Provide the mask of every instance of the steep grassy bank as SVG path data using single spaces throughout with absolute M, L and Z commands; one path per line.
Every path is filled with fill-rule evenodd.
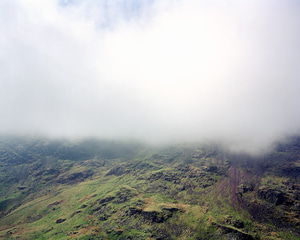
M 300 239 L 299 219 L 300 207 L 300 141 L 295 139 L 293 143 L 278 146 L 277 150 L 258 159 L 242 154 L 230 154 L 215 146 L 202 146 L 195 144 L 177 144 L 157 147 L 149 146 L 134 142 L 127 143 L 114 141 L 86 140 L 69 141 L 32 138 L 2 138 L 0 145 L 0 209 L 1 213 L 0 224 L 0 239 L 190 239 Z

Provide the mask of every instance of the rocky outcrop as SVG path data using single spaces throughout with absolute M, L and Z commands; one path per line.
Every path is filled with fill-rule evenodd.
M 81 213 L 81 210 L 76 210 L 78 211 L 73 212 L 70 217 L 71 217 L 71 218 L 75 216 L 76 214 Z
M 60 204 L 64 201 L 62 200 L 60 201 L 56 201 L 52 203 L 47 206 L 48 208 L 52 208 L 52 207 Z
M 116 194 L 115 200 L 113 202 L 118 204 L 123 203 L 127 201 L 133 197 L 137 195 L 137 193 L 134 189 L 123 187 L 121 187 L 119 191 Z
M 242 184 L 238 186 L 238 192 L 244 194 L 242 193 L 246 193 L 254 191 L 254 185 L 252 184 Z
M 218 172 L 218 167 L 213 165 L 211 165 L 203 167 L 203 170 L 207 172 L 216 173 Z
M 112 201 L 112 200 L 116 198 L 113 196 L 108 196 L 104 198 L 99 200 L 99 204 L 101 204 Z
M 180 179 L 178 175 L 178 174 L 171 172 L 158 172 L 151 174 L 149 178 L 147 179 L 150 180 L 159 180 L 159 179 L 170 182 L 174 182 L 175 183 L 176 181 L 180 181 Z
M 142 218 L 143 220 L 144 221 L 150 224 L 158 223 L 162 223 L 173 216 L 176 212 L 181 211 L 181 209 L 173 207 L 164 207 L 163 206 L 162 211 L 151 210 L 153 211 L 145 211 L 142 209 L 134 207 L 131 207 L 127 210 L 126 215 L 131 216 L 132 216 L 135 218 Z
M 243 240 L 255 240 L 255 238 L 249 234 L 246 233 L 228 226 L 224 226 L 216 223 L 211 223 L 218 228 L 221 235 L 225 235 L 227 237 L 226 239 Z
M 109 170 L 109 172 L 105 175 L 108 176 L 112 175 L 119 176 L 120 176 L 128 172 L 123 166 L 117 166 Z
M 285 175 L 289 176 L 290 177 L 297 178 L 300 174 L 300 167 L 292 166 L 288 167 L 286 167 L 282 169 L 282 173 Z
M 237 219 L 232 216 L 226 215 L 228 216 L 224 216 L 223 220 L 223 224 L 230 225 L 234 226 L 236 228 L 241 229 L 245 227 L 244 222 L 242 220 L 238 219 Z
M 63 184 L 74 184 L 83 181 L 87 178 L 93 175 L 93 171 L 89 170 L 85 170 L 87 171 L 77 172 L 64 176 L 62 176 L 56 180 L 58 181 L 56 182 Z
M 272 203 L 276 206 L 277 206 L 284 203 L 285 202 L 287 198 L 286 194 L 279 190 L 280 189 L 265 188 L 267 187 L 258 189 L 257 193 L 259 198 L 265 200 L 270 203 Z
M 56 220 L 57 225 L 58 224 L 63 222 L 67 220 L 65 219 L 60 218 Z

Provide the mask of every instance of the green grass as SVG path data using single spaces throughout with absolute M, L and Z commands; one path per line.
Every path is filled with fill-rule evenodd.
M 126 144 L 114 143 L 106 149 L 98 143 L 86 141 L 81 145 L 81 141 L 70 143 L 63 141 L 57 144 L 57 152 L 62 155 L 45 156 L 38 151 L 36 146 L 39 141 L 33 140 L 34 144 L 23 144 L 23 148 L 16 150 L 12 147 L 5 146 L 5 142 L 0 143 L 0 153 L 2 148 L 9 152 L 8 156 L 23 156 L 23 151 L 30 155 L 31 151 L 36 150 L 24 165 L 19 162 L 15 165 L 11 165 L 11 173 L 15 170 L 22 176 L 27 176 L 19 180 L 9 180 L 10 172 L 5 172 L 4 167 L 0 169 L 0 178 L 4 185 L 0 190 L 0 207 L 7 210 L 14 208 L 9 214 L 0 219 L 0 239 L 89 239 L 92 233 L 103 239 L 118 239 L 129 236 L 148 239 L 152 234 L 160 234 L 160 231 L 170 235 L 172 239 L 193 239 L 197 237 L 217 239 L 221 238 L 219 226 L 224 226 L 242 232 L 248 231 L 253 236 L 257 235 L 270 239 L 296 239 L 294 234 L 276 227 L 270 223 L 256 223 L 246 209 L 232 205 L 233 199 L 228 170 L 234 161 L 230 161 L 232 155 L 223 153 L 218 146 L 203 146 L 188 144 L 178 144 L 158 147 L 154 146 L 147 148 L 142 147 L 139 152 L 131 145 L 130 149 L 123 149 Z M 258 186 L 284 190 L 291 179 L 287 176 L 279 175 L 282 167 L 279 162 L 286 158 L 288 154 L 275 154 L 274 169 L 267 158 L 264 174 L 255 182 L 256 178 L 248 178 L 254 165 L 245 158 L 240 160 L 238 170 L 242 176 L 239 183 L 254 183 L 255 191 L 243 194 L 242 200 L 250 203 L 271 205 L 258 197 L 256 193 Z M 70 174 L 93 170 L 94 174 L 86 178 L 67 182 Z M 163 223 L 157 223 L 146 215 L 169 216 Z M 112 168 L 121 166 L 126 173 L 114 175 L 107 175 Z M 245 228 L 240 229 L 234 226 L 226 220 L 230 217 L 235 221 L 244 222 Z M 38 144 L 46 149 L 55 146 L 46 141 L 42 141 Z M 10 164 L 5 157 L 7 155 L 1 155 L 0 166 Z M 281 206 L 275 208 L 277 214 L 285 214 L 287 210 Z M 130 209 L 139 209 L 140 213 L 130 216 Z M 99 149 L 112 156 L 105 159 Z M 100 204 L 101 200 L 105 199 L 110 196 L 114 199 Z M 80 156 L 75 159 L 69 157 L 78 151 Z M 67 179 L 65 183 L 59 183 L 58 179 Z M 112 229 L 124 231 L 119 235 Z M 59 219 L 67 219 L 61 223 L 55 223 Z M 92 156 L 87 150 L 99 154 Z M 165 209 L 173 209 L 171 214 Z M 99 218 L 107 215 L 107 220 Z M 111 152 L 113 148 L 117 149 L 116 153 Z M 65 156 L 67 159 L 60 159 L 59 156 Z M 297 158 L 294 164 L 299 164 Z M 82 156 L 89 156 L 84 160 Z M 213 167 L 218 168 L 215 172 Z M 295 178 L 294 182 L 300 181 Z M 10 230 L 12 235 L 7 234 Z

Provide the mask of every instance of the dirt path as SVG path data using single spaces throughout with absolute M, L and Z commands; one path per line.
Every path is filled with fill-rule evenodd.
M 241 174 L 238 168 L 238 161 L 236 158 L 234 162 L 232 165 L 229 169 L 227 173 L 228 175 L 221 180 L 219 185 L 217 194 L 219 197 L 220 193 L 222 197 L 229 199 L 229 204 L 232 205 L 235 210 L 240 210 L 242 206 L 242 202 L 238 194 L 238 186 L 240 182 Z
M 229 172 L 229 187 L 231 196 L 232 206 L 233 206 L 235 210 L 240 210 L 240 209 L 242 206 L 242 202 L 238 194 L 238 186 L 240 182 L 240 178 L 241 176 L 240 172 L 238 168 L 238 162 L 236 159 L 234 163 L 231 167 L 228 172 Z

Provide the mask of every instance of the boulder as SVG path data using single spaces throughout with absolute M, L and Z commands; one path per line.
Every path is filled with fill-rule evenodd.
M 63 222 L 67 220 L 65 219 L 60 218 L 56 220 L 57 225 L 58 224 Z
M 265 200 L 270 203 L 272 203 L 276 206 L 283 204 L 287 198 L 286 194 L 279 190 L 279 189 L 266 188 L 262 188 L 257 191 L 257 193 L 259 198 Z

